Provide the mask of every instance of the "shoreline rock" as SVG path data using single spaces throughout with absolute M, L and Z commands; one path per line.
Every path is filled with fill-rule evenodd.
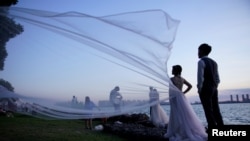
M 124 115 L 112 117 L 108 119 L 109 121 L 109 123 L 104 124 L 103 127 L 104 127 L 103 131 L 109 133 L 115 134 L 121 136 L 130 140 L 134 140 L 137 139 L 145 141 L 168 141 L 168 139 L 163 137 L 167 130 L 167 126 L 166 126 L 163 128 L 159 128 L 154 126 L 147 115 L 145 114 L 134 114 L 130 115 Z

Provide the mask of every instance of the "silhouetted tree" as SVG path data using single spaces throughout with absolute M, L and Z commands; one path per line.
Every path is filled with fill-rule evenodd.
M 12 84 L 7 81 L 3 79 L 0 79 L 0 85 L 1 85 L 10 91 L 14 92 L 14 87 L 11 85 Z
M 1 14 L 0 15 L 0 70 L 4 70 L 4 65 L 5 59 L 8 55 L 7 51 L 6 50 L 6 43 L 12 38 L 13 38 L 19 34 L 20 34 L 23 32 L 23 28 L 22 25 L 18 24 L 12 19 L 11 19 L 5 15 L 9 12 L 5 10 L 7 9 L 0 9 L 0 13 L 3 13 Z M 13 5 L 17 4 L 18 0 L 0 0 L 0 6 L 3 7 L 9 7 L 12 5 Z
M 9 7 L 12 5 L 16 5 L 18 2 L 18 0 L 0 0 L 0 70 L 4 70 L 4 65 L 5 59 L 8 55 L 6 48 L 6 43 L 12 38 L 13 38 L 19 34 L 23 33 L 23 29 L 22 25 L 18 24 L 12 19 L 6 16 L 8 12 L 6 8 L 1 8 L 2 7 Z M 4 86 L 6 88 L 10 91 L 14 92 L 14 87 L 7 81 L 3 79 L 0 79 L 0 85 Z
M 18 0 L 0 0 L 0 6 L 8 6 L 8 7 L 12 5 L 16 5 L 18 2 Z

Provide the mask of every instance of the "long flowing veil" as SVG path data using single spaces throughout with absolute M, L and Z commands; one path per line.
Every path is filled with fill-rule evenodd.
M 9 41 L 8 46 L 10 52 L 6 64 L 6 69 L 2 74 L 9 80 L 18 92 L 9 92 L 1 86 L 0 99 L 13 98 L 16 105 L 16 111 L 27 114 L 33 115 L 38 117 L 66 119 L 77 119 L 107 117 L 128 113 L 140 112 L 149 110 L 149 106 L 156 103 L 149 103 L 149 85 L 157 88 L 160 94 L 160 102 L 168 100 L 168 93 L 169 87 L 173 87 L 169 80 L 167 69 L 167 62 L 171 52 L 179 23 L 179 21 L 172 18 L 165 12 L 157 9 L 140 11 L 136 11 L 103 16 L 95 16 L 83 13 L 73 11 L 62 13 L 15 7 L 10 8 L 1 8 L 0 16 L 6 16 L 14 20 L 23 26 L 24 32 L 15 38 Z M 113 106 L 109 99 L 110 92 L 116 87 L 114 86 L 119 86 L 122 99 L 120 102 L 121 110 L 116 112 Z M 99 107 L 90 111 L 84 108 L 84 100 L 85 96 L 89 96 L 92 101 Z M 10 28 L 1 20 L 1 26 L 5 29 Z M 72 103 L 72 96 L 76 96 L 75 103 Z

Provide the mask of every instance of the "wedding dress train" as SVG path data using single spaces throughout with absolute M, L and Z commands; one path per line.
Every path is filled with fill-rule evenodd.
M 205 130 L 205 128 L 199 118 L 198 118 L 191 105 L 181 91 L 177 89 L 171 88 L 169 92 L 170 92 L 170 114 L 167 132 L 164 136 L 164 137 L 169 138 L 170 141 L 207 141 L 207 134 Z

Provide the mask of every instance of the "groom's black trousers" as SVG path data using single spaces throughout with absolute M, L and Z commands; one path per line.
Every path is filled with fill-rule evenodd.
M 207 87 L 203 87 L 199 95 L 204 111 L 208 125 L 208 129 L 209 128 L 216 126 L 220 126 L 224 125 L 220 110 L 218 100 L 218 92 L 217 87 L 213 86 L 205 86 Z

